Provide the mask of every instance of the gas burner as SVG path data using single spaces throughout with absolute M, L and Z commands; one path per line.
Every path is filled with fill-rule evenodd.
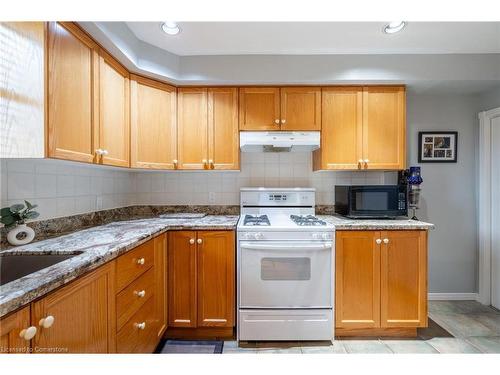
M 290 215 L 291 220 L 300 226 L 323 226 L 327 224 L 325 221 L 319 219 L 312 215 L 306 215 L 308 216 L 300 215 Z
M 250 215 L 246 214 L 244 218 L 244 223 L 242 223 L 246 226 L 270 226 L 270 222 L 268 216 L 266 215 L 259 215 L 261 216 L 254 215 Z

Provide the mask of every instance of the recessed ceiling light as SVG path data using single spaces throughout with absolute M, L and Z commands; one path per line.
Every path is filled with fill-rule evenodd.
M 385 26 L 383 31 L 387 34 L 391 34 L 396 33 L 400 31 L 406 26 L 406 22 L 404 21 L 392 21 L 387 25 Z
M 176 22 L 170 21 L 166 21 L 161 24 L 162 31 L 163 30 L 166 34 L 171 35 L 176 35 L 180 32 L 180 28 L 178 26 Z

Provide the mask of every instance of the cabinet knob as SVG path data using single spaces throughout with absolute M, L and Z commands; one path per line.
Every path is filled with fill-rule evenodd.
M 102 155 L 108 155 L 109 154 L 108 150 L 102 150 Z
M 103 150 L 101 149 L 96 149 L 95 152 L 97 155 L 103 155 Z
M 388 238 L 384 238 L 383 240 L 384 244 L 388 244 L 389 243 L 389 239 Z
M 31 326 L 27 328 L 22 330 L 19 334 L 19 337 L 23 339 L 28 341 L 32 339 L 36 334 L 37 332 L 37 328 L 33 326 Z
M 142 291 L 134 291 L 134 293 L 137 297 L 142 298 L 144 298 L 146 294 L 146 291 L 144 290 L 140 290 Z
M 145 258 L 140 258 L 136 260 L 136 263 L 139 265 L 144 265 L 145 263 Z
M 195 243 L 195 239 L 190 239 L 189 242 L 190 244 L 194 244 Z
M 142 322 L 140 323 L 134 323 L 134 325 L 137 329 L 144 330 L 146 327 L 146 322 Z
M 274 120 L 275 124 L 279 125 L 280 122 L 279 119 L 276 119 Z
M 44 328 L 50 328 L 53 324 L 55 320 L 55 319 L 53 316 L 49 315 L 47 317 L 40 319 L 39 323 L 39 327 L 40 326 Z
M 285 119 L 281 119 L 281 123 L 284 124 L 286 123 L 286 120 Z
M 178 163 L 178 160 L 176 159 L 173 160 L 174 167 L 177 167 Z
M 202 243 L 202 239 L 198 238 L 197 241 L 198 244 L 201 244 Z
M 382 242 L 382 240 L 380 239 L 376 239 L 375 243 L 376 241 L 376 244 L 381 244 Z

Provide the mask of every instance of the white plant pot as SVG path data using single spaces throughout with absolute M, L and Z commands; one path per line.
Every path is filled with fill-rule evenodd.
M 8 242 L 12 245 L 24 245 L 29 243 L 34 240 L 35 235 L 35 231 L 31 228 L 25 224 L 21 224 L 8 232 L 7 237 Z

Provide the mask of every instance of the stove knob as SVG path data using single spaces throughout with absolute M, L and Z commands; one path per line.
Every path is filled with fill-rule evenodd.
M 323 233 L 322 235 L 322 239 L 324 240 L 328 240 L 330 239 L 330 235 L 327 233 Z
M 320 235 L 317 233 L 313 233 L 312 236 L 312 238 L 318 240 L 316 239 L 320 239 Z
M 254 238 L 257 239 L 262 239 L 264 237 L 262 233 L 258 232 L 256 234 L 255 232 Z

